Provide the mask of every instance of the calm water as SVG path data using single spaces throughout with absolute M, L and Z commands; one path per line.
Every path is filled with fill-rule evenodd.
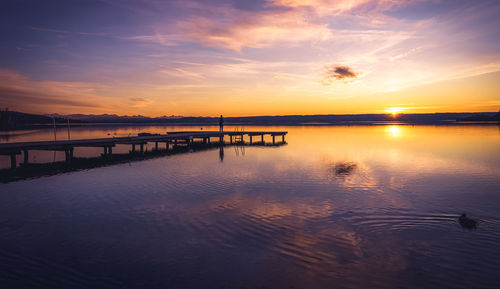
M 500 130 L 498 126 L 369 126 L 365 127 L 247 127 L 246 130 L 288 130 L 287 145 L 282 147 L 225 147 L 222 161 L 218 149 L 182 154 L 0 185 L 0 288 L 500 288 Z M 82 128 L 72 130 L 72 138 L 79 138 L 134 134 L 140 131 L 161 132 L 175 129 L 164 127 L 133 127 L 129 128 Z M 52 130 L 19 132 L 1 141 L 20 141 L 52 138 Z M 480 221 L 477 230 L 462 229 L 456 218 L 463 212 Z M 47 152 L 31 155 L 32 161 L 52 160 L 54 154 Z M 76 149 L 75 155 L 97 155 L 102 151 L 94 149 Z M 64 140 L 65 130 L 60 130 L 57 136 Z

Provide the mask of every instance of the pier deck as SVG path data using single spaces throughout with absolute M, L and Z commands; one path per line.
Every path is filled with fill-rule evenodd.
M 112 147 L 118 144 L 125 144 L 132 145 L 132 152 L 135 152 L 135 146 L 139 144 L 141 153 L 143 150 L 143 145 L 153 141 L 156 145 L 155 148 L 158 149 L 158 143 L 166 143 L 167 150 L 170 143 L 176 144 L 180 141 L 189 144 L 193 142 L 197 139 L 201 140 L 205 143 L 210 142 L 210 138 L 218 138 L 219 142 L 223 143 L 223 138 L 227 136 L 230 138 L 230 143 L 241 141 L 246 134 L 250 139 L 250 143 L 254 142 L 252 138 L 260 136 L 262 142 L 264 142 L 264 136 L 268 135 L 272 137 L 272 143 L 275 144 L 275 137 L 281 136 L 281 141 L 284 142 L 284 138 L 287 132 L 281 131 L 229 131 L 225 132 L 209 131 L 195 131 L 183 132 L 172 132 L 162 135 L 141 136 L 121 137 L 90 139 L 28 142 L 4 143 L 0 144 L 0 155 L 10 155 L 11 159 L 11 168 L 15 169 L 17 165 L 16 160 L 16 155 L 24 153 L 24 162 L 28 163 L 28 152 L 31 150 L 42 150 L 65 151 L 66 155 L 66 161 L 70 162 L 73 157 L 73 150 L 77 147 L 100 147 L 104 148 L 104 156 L 112 156 Z

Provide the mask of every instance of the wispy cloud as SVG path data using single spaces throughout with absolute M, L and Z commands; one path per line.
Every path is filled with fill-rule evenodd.
M 31 27 L 32 30 L 37 31 L 53 33 L 60 34 L 74 34 L 78 35 L 97 36 L 106 36 L 109 34 L 103 33 L 86 32 L 76 31 L 62 30 L 58 29 L 54 29 L 39 27 Z
M 129 106 L 133 107 L 134 108 L 144 107 L 150 105 L 152 102 L 152 100 L 147 98 L 140 97 L 136 97 L 134 98 L 130 98 L 129 101 Z
M 4 105 L 19 110 L 36 111 L 60 111 L 65 108 L 75 109 L 88 108 L 96 109 L 102 106 L 102 98 L 96 92 L 96 88 L 100 85 L 94 84 L 71 82 L 37 81 L 31 80 L 24 75 L 7 70 L 0 70 L 0 102 Z

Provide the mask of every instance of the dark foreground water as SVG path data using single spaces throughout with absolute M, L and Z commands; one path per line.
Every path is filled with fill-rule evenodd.
M 289 131 L 286 146 L 273 148 L 251 147 L 225 147 L 222 159 L 219 149 L 189 153 L 0 185 L 0 288 L 500 288 L 500 130 L 498 126 L 373 126 L 369 127 L 297 127 L 247 128 Z M 139 128 L 104 129 L 77 129 L 74 135 L 87 136 L 128 133 Z M 462 229 L 456 218 L 463 212 L 480 221 L 476 230 Z M 10 137 L 10 141 L 49 137 L 49 132 L 28 132 Z M 165 131 L 163 127 L 141 128 L 150 132 Z M 86 150 L 74 153 L 86 154 L 99 153 Z M 45 158 L 42 154 L 29 157 Z

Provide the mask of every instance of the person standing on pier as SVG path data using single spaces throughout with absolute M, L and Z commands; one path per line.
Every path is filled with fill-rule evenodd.
M 224 119 L 222 115 L 220 115 L 219 122 L 219 130 L 222 134 L 223 131 L 223 127 Z

